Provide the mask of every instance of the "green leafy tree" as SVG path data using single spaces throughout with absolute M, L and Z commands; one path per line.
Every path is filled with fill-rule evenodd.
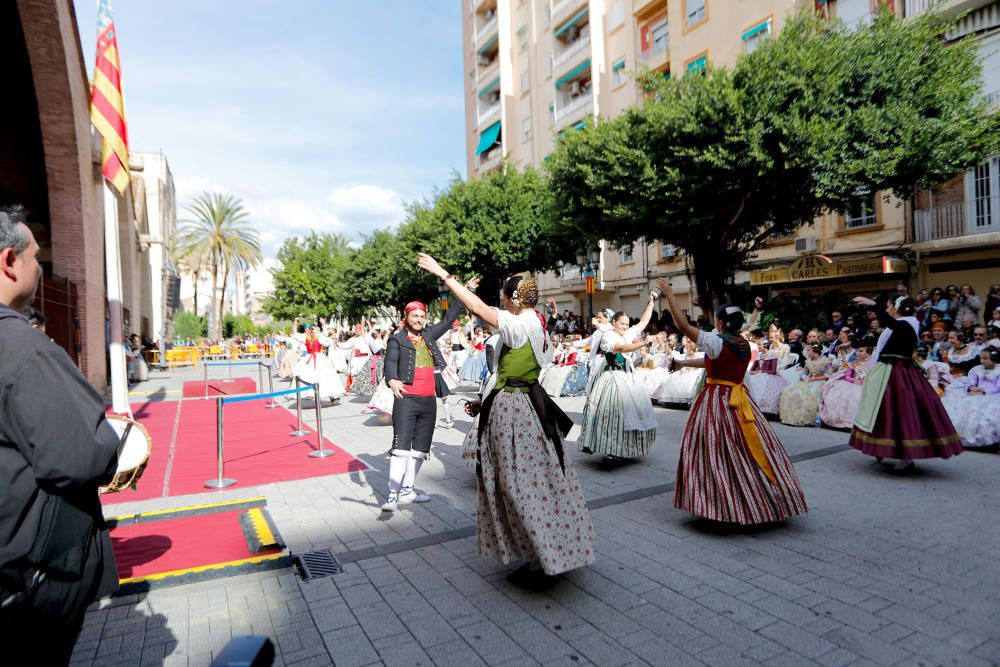
M 251 318 L 246 315 L 236 315 L 229 313 L 224 316 L 223 321 L 223 338 L 231 338 L 235 336 L 244 337 L 250 334 L 256 333 L 256 328 Z
M 213 334 L 217 337 L 221 332 L 221 325 L 225 308 L 225 292 L 231 270 L 256 266 L 262 259 L 259 234 L 247 221 L 248 214 L 238 199 L 232 196 L 206 192 L 197 196 L 187 210 L 193 217 L 185 221 L 178 231 L 180 255 L 197 275 L 201 270 L 209 270 L 212 276 Z M 222 282 L 220 291 L 219 280 L 221 276 Z
M 207 335 L 207 323 L 205 319 L 192 313 L 180 312 L 175 315 L 173 322 L 176 337 L 187 339 L 196 339 Z
M 933 13 L 904 21 L 883 10 L 872 25 L 853 30 L 806 15 L 791 19 L 778 36 L 738 61 L 732 72 L 715 68 L 706 74 L 645 82 L 653 98 L 617 118 L 565 136 L 554 151 L 549 169 L 558 222 L 565 228 L 627 246 L 642 239 L 666 241 L 684 250 L 701 304 L 708 315 L 737 269 L 744 268 L 770 237 L 787 234 L 824 211 L 844 211 L 859 193 L 883 191 L 907 199 L 914 185 L 930 186 L 971 167 L 998 149 L 998 117 L 989 117 L 979 87 L 980 68 L 974 43 L 967 41 L 948 46 L 942 38 L 947 26 Z
M 264 305 L 265 310 L 277 319 L 292 319 L 298 317 L 329 317 L 345 299 L 345 292 L 349 289 L 344 280 L 345 272 L 355 253 L 348 245 L 348 239 L 341 235 L 312 232 L 303 238 L 295 237 L 286 240 L 276 256 L 281 267 L 273 271 L 275 289 L 274 294 Z

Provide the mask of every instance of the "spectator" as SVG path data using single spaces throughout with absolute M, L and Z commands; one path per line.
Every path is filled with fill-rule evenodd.
M 33 664 L 68 664 L 88 604 L 117 588 L 117 571 L 98 496 L 98 487 L 111 479 L 116 466 L 118 439 L 104 418 L 105 409 L 102 397 L 91 387 L 63 349 L 33 328 L 18 311 L 32 302 L 42 273 L 37 258 L 39 248 L 19 209 L 0 209 L 0 318 L 0 555 L 0 640 L 8 650 L 20 647 L 31 652 Z
M 1000 284 L 994 284 L 989 287 L 989 292 L 986 298 L 985 305 L 984 317 L 989 315 L 991 313 L 994 320 L 1000 321 L 1000 317 L 997 316 L 997 311 L 1000 311 Z
M 987 346 L 988 340 L 988 328 L 983 325 L 978 325 L 974 327 L 971 347 L 978 353 Z
M 950 308 L 950 303 L 948 299 L 944 298 L 944 292 L 939 288 L 935 287 L 930 292 L 930 299 L 921 306 L 920 311 L 924 314 L 920 317 L 925 318 L 928 312 L 937 312 L 944 321 L 951 321 Z
M 835 329 L 831 328 L 827 328 L 824 335 L 822 354 L 825 356 L 831 356 L 835 354 L 836 347 L 839 343 L 838 336 Z
M 965 341 L 968 342 L 972 340 L 975 327 L 975 316 L 967 313 L 960 318 L 962 319 L 956 318 L 955 322 L 962 322 L 958 330 Z
M 803 334 L 802 330 L 797 328 L 790 331 L 787 337 L 787 344 L 789 348 L 789 352 L 797 355 L 799 363 L 802 363 L 803 357 L 803 347 L 802 338 Z
M 992 311 L 992 318 L 987 324 L 988 327 L 1000 328 L 1000 306 L 996 306 Z
M 962 322 L 967 315 L 974 324 L 978 319 L 979 310 L 982 306 L 982 302 L 969 284 L 963 284 L 958 291 L 956 297 L 952 300 L 950 308 L 953 320 L 957 322 Z
M 845 324 L 842 318 L 842 313 L 838 310 L 833 310 L 831 314 L 830 320 L 826 328 L 833 330 L 835 332 L 840 330 Z

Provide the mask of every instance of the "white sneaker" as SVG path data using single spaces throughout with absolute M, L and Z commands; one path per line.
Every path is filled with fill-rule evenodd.
M 398 504 L 421 503 L 425 503 L 431 500 L 430 496 L 416 492 L 413 488 L 406 490 L 401 490 L 398 497 Z
M 440 428 L 446 429 L 450 429 L 454 427 L 454 422 L 453 420 L 449 420 L 440 425 Z
M 381 512 L 392 512 L 396 511 L 400 499 L 398 493 L 390 493 L 385 503 L 381 507 Z

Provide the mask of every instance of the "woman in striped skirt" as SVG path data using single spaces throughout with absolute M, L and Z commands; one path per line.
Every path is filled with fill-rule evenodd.
M 628 315 L 623 312 L 615 313 L 612 322 L 613 328 L 602 335 L 601 352 L 596 358 L 597 367 L 591 372 L 592 382 L 584 412 L 581 434 L 577 441 L 577 448 L 585 453 L 602 454 L 609 460 L 638 458 L 647 454 L 656 438 L 656 420 L 649 395 L 635 374 L 631 353 L 648 344 L 640 336 L 651 317 L 657 294 L 651 292 L 649 302 L 638 324 L 630 328 Z
M 684 334 L 692 338 L 705 353 L 706 383 L 692 406 L 682 439 L 674 499 L 675 507 L 712 520 L 747 525 L 780 521 L 807 511 L 805 498 L 793 467 L 776 435 L 742 383 L 750 356 L 749 343 L 738 335 L 744 320 L 742 310 L 735 306 L 721 306 L 717 313 L 716 328 L 719 334 L 700 331 L 689 323 L 677 302 L 668 280 L 660 279 L 658 284 L 666 298 L 675 322 Z

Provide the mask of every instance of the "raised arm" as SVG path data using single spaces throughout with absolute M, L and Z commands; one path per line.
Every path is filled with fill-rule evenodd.
M 638 331 L 643 332 L 650 322 L 655 304 L 657 299 L 657 296 L 655 292 L 650 292 L 649 296 L 649 300 L 645 309 L 637 325 Z
M 701 331 L 696 327 L 689 323 L 678 303 L 672 290 L 672 286 L 669 280 L 661 278 L 657 280 L 657 284 L 666 300 L 676 326 L 682 333 L 693 341 L 697 341 Z
M 459 301 L 474 315 L 490 327 L 497 328 L 499 325 L 496 311 L 483 302 L 475 293 L 454 276 L 448 274 L 433 257 L 424 253 L 418 253 L 418 266 L 422 269 L 441 279 Z M 470 284 L 475 283 L 478 287 L 478 279 L 471 279 Z

